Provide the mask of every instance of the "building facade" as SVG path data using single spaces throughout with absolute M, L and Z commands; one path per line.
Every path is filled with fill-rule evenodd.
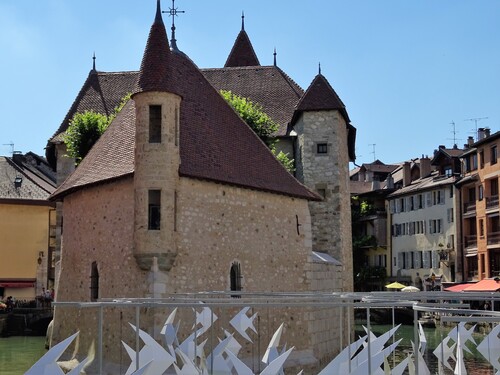
M 403 187 L 388 196 L 388 205 L 390 214 L 391 262 L 391 274 L 397 278 L 427 290 L 441 289 L 441 282 L 455 282 L 457 274 L 457 256 L 460 257 L 457 244 L 457 224 L 459 217 L 457 211 L 458 201 L 454 184 L 459 177 L 452 174 L 441 174 L 439 168 L 435 169 L 438 158 L 436 154 L 432 164 L 430 158 L 424 157 L 413 163 L 407 162 L 402 166 L 403 178 Z M 413 179 L 416 169 L 421 176 L 417 179 Z
M 371 163 L 365 163 L 351 172 L 350 179 L 352 210 L 353 257 L 355 289 L 359 291 L 385 290 L 386 281 L 391 277 L 390 256 L 388 249 L 386 197 L 394 191 L 394 182 L 390 174 L 400 166 L 396 165 L 387 165 L 378 160 Z
M 344 201 L 349 198 L 347 164 L 353 155 L 354 133 L 342 104 L 324 77 L 319 73 L 307 91 L 300 93 L 290 111 L 286 128 L 295 126 L 299 135 L 316 128 L 323 130 L 316 140 L 327 148 L 317 156 L 319 148 L 311 148 L 306 136 L 299 143 L 323 163 L 316 168 L 325 173 L 319 186 L 306 187 L 310 177 L 303 177 L 304 185 L 282 167 L 266 146 L 226 103 L 211 80 L 172 42 L 168 42 L 158 0 L 156 19 L 151 28 L 140 71 L 130 74 L 136 76 L 132 97 L 89 153 L 51 197 L 61 203 L 62 222 L 61 249 L 61 271 L 57 293 L 58 301 L 90 301 L 106 298 L 162 298 L 173 294 L 216 290 L 258 292 L 316 291 L 326 292 L 352 290 L 352 255 L 350 251 L 350 206 Z M 339 316 L 319 310 L 293 312 L 288 325 L 289 342 L 293 341 L 301 355 L 311 358 L 311 364 L 316 365 L 338 352 L 343 338 L 347 340 Z M 109 357 L 117 364 L 121 359 L 118 341 L 131 338 L 119 328 L 125 322 L 110 313 L 105 334 Z M 54 341 L 65 338 L 74 328 L 71 312 L 57 308 L 55 315 Z M 82 342 L 91 342 L 94 327 L 92 316 L 78 312 Z M 92 95 L 91 89 L 84 86 L 71 111 L 83 104 L 85 95 Z M 305 176 L 309 171 L 309 162 L 303 154 L 296 163 Z M 311 205 L 321 205 L 320 218 L 313 219 Z M 237 68 L 227 67 L 216 73 L 223 76 Z M 326 228 L 337 232 L 335 238 L 327 237 Z M 147 321 L 156 328 L 158 320 L 154 315 Z M 99 72 L 92 71 L 89 79 L 99 80 Z M 319 106 L 314 99 L 318 93 L 324 96 Z M 268 69 L 242 67 L 241 70 L 264 71 Z M 57 144 L 58 134 L 53 139 L 53 151 Z
M 48 200 L 49 196 L 55 189 L 55 175 L 44 159 L 32 153 L 23 154 L 16 153 L 11 157 L 0 157 L 0 231 L 2 260 L 0 264 L 0 298 L 9 296 L 23 300 L 30 300 L 41 293 L 43 288 L 48 289 L 54 287 L 55 278 L 53 257 L 55 246 L 55 204 Z
M 477 281 L 487 278 L 500 276 L 500 214 L 498 182 L 500 174 L 500 166 L 498 162 L 498 151 L 500 132 L 490 134 L 489 129 L 479 129 L 478 139 L 475 143 L 471 136 L 466 149 L 462 157 L 463 165 L 463 178 L 458 185 L 460 190 L 463 234 L 462 238 L 464 249 L 464 271 L 465 279 L 469 281 Z

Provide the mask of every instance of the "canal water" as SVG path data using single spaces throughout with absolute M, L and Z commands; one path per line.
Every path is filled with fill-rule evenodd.
M 10 337 L 6 338 L 0 338 L 0 375 L 22 375 L 47 351 L 44 349 L 45 341 L 45 337 Z M 439 343 L 446 335 L 448 331 L 442 332 L 438 329 L 433 329 L 425 328 L 428 349 L 424 357 L 432 374 L 439 374 L 437 360 L 432 352 Z M 474 351 L 474 347 L 470 344 L 469 348 L 473 350 L 473 356 L 465 352 L 466 369 L 469 374 L 480 375 L 494 375 L 496 371 L 482 358 L 480 354 Z M 411 349 L 411 341 L 413 341 L 413 326 L 408 326 L 402 325 L 396 333 L 396 340 L 402 338 L 403 340 L 399 345 L 397 350 L 396 363 L 403 359 Z M 372 328 L 373 332 L 378 336 L 391 328 L 389 325 L 374 325 Z M 481 334 L 475 334 L 476 343 L 480 343 L 484 336 Z M 356 325 L 356 331 L 361 333 L 362 327 Z M 453 374 L 447 369 L 440 374 Z M 392 355 L 388 360 L 392 368 Z
M 0 374 L 5 375 L 22 375 L 42 356 L 46 353 L 45 347 L 45 337 L 28 336 L 12 336 L 14 337 L 0 338 Z
M 450 375 L 454 373 L 446 368 L 439 369 L 437 359 L 432 352 L 447 335 L 450 329 L 444 328 L 424 328 L 424 332 L 427 340 L 427 348 L 423 356 L 431 374 L 437 374 Z M 495 372 L 493 368 L 482 356 L 475 348 L 472 344 L 468 343 L 467 346 L 471 351 L 472 355 L 464 351 L 464 358 L 466 369 L 468 374 L 481 375 L 494 375 Z M 412 352 L 412 343 L 414 340 L 414 329 L 413 325 L 402 325 L 396 332 L 395 337 L 395 341 L 402 339 L 396 350 L 395 359 L 395 364 L 397 364 L 402 360 L 407 357 L 408 353 Z M 378 337 L 392 328 L 392 325 L 372 325 L 371 328 L 373 333 Z M 486 334 L 474 333 L 473 337 L 477 345 L 482 341 Z M 361 325 L 356 325 L 357 338 L 364 332 Z M 393 358 L 391 354 L 388 361 L 392 369 L 393 366 Z M 451 359 L 450 363 L 453 369 L 455 364 Z M 388 344 L 393 343 L 391 338 Z M 408 374 L 407 370 L 404 374 Z

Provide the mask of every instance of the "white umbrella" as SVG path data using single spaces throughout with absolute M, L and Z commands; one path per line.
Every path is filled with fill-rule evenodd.
M 406 292 L 416 292 L 420 291 L 420 289 L 414 286 L 407 286 L 403 288 L 402 287 L 401 291 Z

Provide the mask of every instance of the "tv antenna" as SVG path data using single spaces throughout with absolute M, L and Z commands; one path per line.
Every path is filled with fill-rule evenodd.
M 372 147 L 372 151 L 371 154 L 373 154 L 374 160 L 375 162 L 376 158 L 376 152 L 375 150 L 376 144 L 370 144 L 368 145 Z
M 477 126 L 478 121 L 485 120 L 483 119 L 488 119 L 488 117 L 484 117 L 480 118 L 473 118 L 463 120 L 465 121 L 473 121 L 475 124 L 475 134 L 476 142 L 478 139 L 478 124 Z
M 14 144 L 11 140 L 11 142 L 7 144 L 2 144 L 5 146 L 10 146 L 11 148 L 11 155 L 15 154 L 14 153 Z
M 458 131 L 456 129 L 456 125 L 454 121 L 452 120 L 453 121 L 449 124 L 452 125 L 453 130 L 451 131 L 453 134 L 453 139 L 452 137 L 453 143 L 453 147 L 457 146 L 457 136 L 456 138 Z

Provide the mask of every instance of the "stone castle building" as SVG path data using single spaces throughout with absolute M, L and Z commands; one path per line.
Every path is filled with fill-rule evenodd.
M 61 126 L 49 143 L 47 158 L 57 165 L 60 185 L 51 198 L 58 201 L 60 250 L 60 275 L 57 293 L 57 301 L 90 301 L 103 298 L 166 297 L 172 294 L 215 290 L 255 292 L 339 292 L 352 290 L 352 266 L 348 161 L 354 159 L 355 130 L 351 125 L 344 105 L 326 79 L 319 73 L 305 92 L 277 66 L 261 66 L 243 27 L 223 68 L 201 70 L 177 47 L 174 36 L 168 41 L 158 0 L 156 16 L 148 38 L 140 72 L 102 73 L 93 68 Z M 288 332 L 299 352 L 317 362 L 338 352 L 341 323 L 335 315 L 314 311 L 294 313 Z M 108 113 L 128 91 L 132 97 L 89 153 L 74 171 L 66 159 L 62 136 L 75 112 L 91 110 Z M 256 101 L 281 126 L 277 133 L 282 148 L 293 153 L 296 165 L 295 177 L 283 168 L 266 146 L 238 116 L 219 94 L 221 88 Z M 115 335 L 121 318 L 109 311 L 105 345 L 116 362 L 120 356 L 111 347 L 125 337 Z M 74 331 L 74 322 L 62 308 L 55 313 L 55 341 Z M 78 314 L 82 340 L 91 333 L 95 318 Z

